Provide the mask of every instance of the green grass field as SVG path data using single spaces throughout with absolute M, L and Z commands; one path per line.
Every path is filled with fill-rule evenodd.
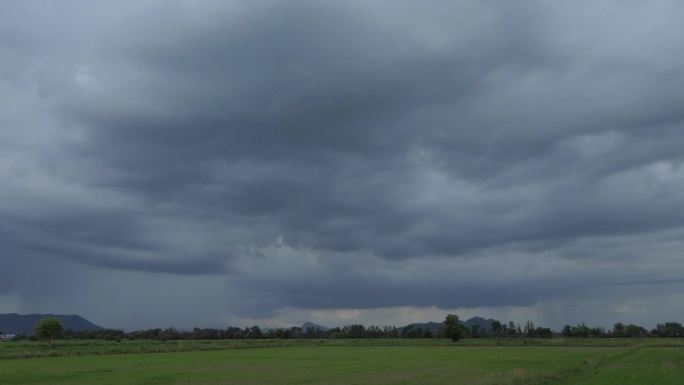
M 552 339 L 536 341 L 465 340 L 456 344 L 443 340 L 331 340 L 251 341 L 187 341 L 172 343 L 137 341 L 110 344 L 103 341 L 77 342 L 57 342 L 52 352 L 39 343 L 9 343 L 0 345 L 0 357 L 9 350 L 24 349 L 24 354 L 31 357 L 31 349 L 59 356 L 22 359 L 0 359 L 0 384 L 321 384 L 651 384 L 681 384 L 684 378 L 684 348 L 678 340 L 575 340 Z M 126 353 L 138 349 L 148 353 Z M 74 355 L 78 348 L 82 349 L 81 355 Z M 166 354 L 149 352 L 170 351 Z M 115 347 L 122 351 L 110 351 Z

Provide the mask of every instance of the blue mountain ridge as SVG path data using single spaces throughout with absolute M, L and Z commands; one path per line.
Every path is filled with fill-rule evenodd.
M 462 319 L 460 322 L 469 328 L 473 326 L 479 326 L 481 330 L 489 332 L 492 328 L 491 323 L 494 319 L 487 319 L 477 316 L 464 321 Z M 435 334 L 442 325 L 442 322 L 428 322 L 424 323 L 414 323 L 396 328 L 399 334 L 407 327 L 410 326 L 424 330 L 429 330 Z M 310 327 L 313 329 L 319 329 L 322 331 L 327 331 L 331 329 L 311 322 L 305 322 L 301 328 L 304 332 Z
M 44 314 L 31 314 L 23 315 L 15 313 L 9 314 L 0 314 L 0 329 L 6 334 L 33 334 L 32 327 L 37 321 L 44 318 L 53 317 L 60 319 L 66 330 L 70 329 L 75 331 L 90 330 L 104 330 L 104 328 L 93 323 L 78 315 L 66 315 Z

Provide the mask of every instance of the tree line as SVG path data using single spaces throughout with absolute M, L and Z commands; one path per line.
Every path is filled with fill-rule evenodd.
M 624 324 L 619 322 L 614 324 L 613 329 L 607 331 L 601 327 L 594 327 L 590 328 L 583 323 L 576 326 L 565 325 L 560 334 L 564 337 L 589 338 L 643 338 L 650 337 L 673 338 L 679 338 L 684 337 L 684 327 L 679 322 L 668 322 L 661 324 L 657 324 L 656 328 L 649 331 L 642 326 L 631 324 Z
M 578 338 L 644 338 L 648 337 L 679 338 L 684 337 L 684 327 L 679 322 L 666 322 L 649 331 L 639 325 L 615 323 L 610 331 L 600 327 L 588 327 L 583 323 L 575 326 L 565 325 L 558 334 L 549 328 L 539 327 L 529 320 L 522 326 L 513 322 L 505 323 L 492 319 L 490 328 L 485 329 L 478 325 L 466 326 L 459 319 L 457 315 L 449 314 L 436 331 L 414 324 L 401 328 L 393 326 L 367 326 L 355 324 L 327 329 L 312 327 L 304 329 L 300 327 L 282 328 L 263 330 L 257 326 L 241 328 L 232 326 L 225 329 L 207 328 L 198 328 L 188 331 L 171 328 L 164 329 L 158 328 L 129 332 L 113 329 L 75 331 L 70 329 L 65 330 L 57 318 L 44 319 L 37 322 L 32 335 L 22 334 L 15 336 L 16 340 L 29 339 L 75 339 L 79 340 L 96 339 L 119 341 L 124 339 L 133 340 L 221 340 L 244 339 L 369 339 L 392 338 L 449 338 L 455 341 L 464 338 L 550 338 L 555 337 Z

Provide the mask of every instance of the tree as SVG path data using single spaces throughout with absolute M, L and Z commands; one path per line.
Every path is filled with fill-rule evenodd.
M 461 324 L 457 315 L 448 314 L 445 319 L 443 323 L 441 332 L 443 337 L 450 338 L 453 342 L 457 342 L 458 340 L 462 338 L 466 335 L 468 330 L 467 327 Z
M 400 338 L 418 338 L 422 337 L 422 329 L 418 328 L 413 325 L 407 325 L 402 331 L 400 336 L 402 337 Z
M 499 336 L 500 333 L 502 329 L 502 325 L 500 321 L 496 320 L 492 320 L 491 323 L 492 332 L 494 336 Z
M 39 320 L 34 324 L 33 329 L 35 336 L 39 339 L 44 340 L 48 342 L 48 345 L 51 349 L 51 340 L 60 336 L 64 331 L 64 327 L 60 319 L 55 317 L 50 317 Z
M 652 331 L 652 334 L 661 337 L 680 337 L 684 336 L 684 327 L 680 323 L 674 322 L 667 322 L 664 324 L 657 324 L 657 328 Z
M 485 335 L 484 329 L 481 328 L 480 325 L 471 325 L 470 334 L 471 337 L 474 338 L 479 338 Z
M 552 338 L 553 336 L 553 331 L 549 328 L 536 327 L 536 328 L 533 333 L 533 336 L 539 338 Z
M 263 333 L 260 328 L 256 325 L 250 328 L 249 327 L 248 337 L 251 339 L 258 339 L 263 337 Z
M 622 322 L 618 322 L 614 324 L 612 336 L 616 338 L 624 338 L 628 336 L 625 332 L 625 326 Z
M 573 331 L 571 326 L 566 324 L 562 330 L 561 334 L 565 337 L 573 337 Z
M 573 337 L 580 338 L 587 338 L 589 335 L 589 331 L 590 331 L 589 327 L 583 323 L 579 325 L 576 325 L 578 326 L 572 328 L 572 333 Z
M 597 338 L 604 337 L 606 334 L 606 332 L 604 328 L 602 327 L 594 327 L 589 330 L 589 336 L 593 338 Z
M 363 325 L 359 324 L 354 324 L 352 325 L 347 326 L 342 330 L 346 331 L 347 337 L 348 338 L 363 338 L 365 334 L 365 328 Z
M 535 327 L 534 323 L 528 320 L 525 325 L 524 330 L 524 335 L 530 338 L 534 336 Z
M 629 324 L 625 326 L 625 332 L 629 337 L 636 338 L 640 338 L 647 337 L 648 335 L 648 331 L 644 328 L 640 326 L 632 324 Z
M 275 338 L 278 339 L 288 339 L 290 338 L 290 334 L 289 330 L 284 330 L 286 329 L 279 328 L 274 331 Z
M 513 321 L 509 321 L 507 328 L 507 335 L 510 337 L 514 337 L 519 332 L 517 332 L 515 323 Z

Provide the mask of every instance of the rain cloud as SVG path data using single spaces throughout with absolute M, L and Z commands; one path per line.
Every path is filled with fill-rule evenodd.
M 77 313 L 106 326 L 121 328 L 217 326 L 255 322 L 276 325 L 333 322 L 338 311 L 352 312 L 360 323 L 439 321 L 447 311 L 490 317 L 528 319 L 557 328 L 566 323 L 584 322 L 609 327 L 616 321 L 642 323 L 647 329 L 674 316 L 670 304 L 683 287 L 680 252 L 684 233 L 684 109 L 684 28 L 680 27 L 684 7 L 674 0 L 649 4 L 608 1 L 552 2 L 279 1 L 121 2 L 98 6 L 68 1 L 8 3 L 0 19 L 0 236 L 0 309 L 19 312 Z

